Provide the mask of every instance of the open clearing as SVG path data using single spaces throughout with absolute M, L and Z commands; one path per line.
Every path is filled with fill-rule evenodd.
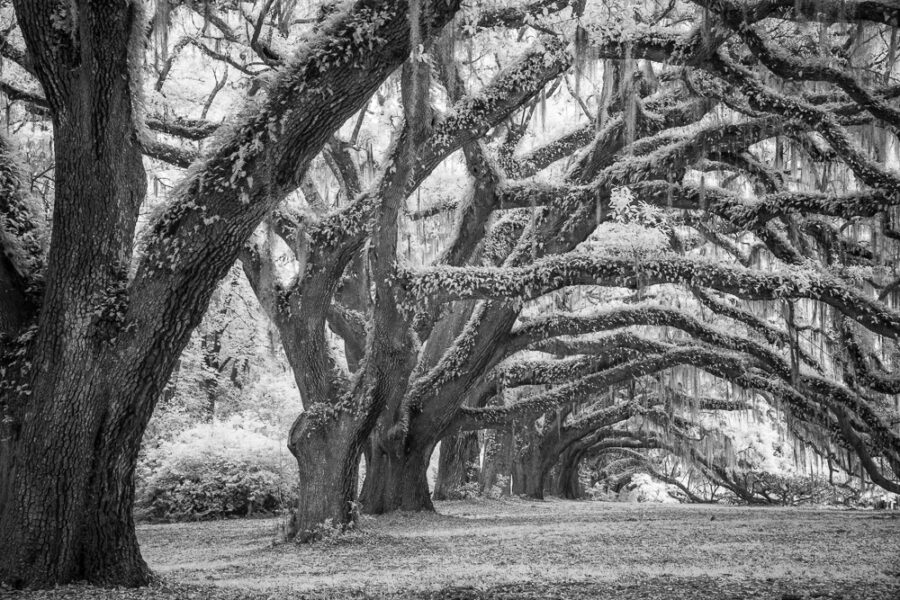
M 439 514 L 396 514 L 364 521 L 364 531 L 308 546 L 273 545 L 279 519 L 247 520 L 139 526 L 144 557 L 165 582 L 156 588 L 129 592 L 68 586 L 54 591 L 22 594 L 26 598 L 335 598 L 511 599 L 516 598 L 702 599 L 713 598 L 748 599 L 845 598 L 900 599 L 900 512 L 889 512 L 555 501 L 535 502 L 514 500 L 438 503 Z

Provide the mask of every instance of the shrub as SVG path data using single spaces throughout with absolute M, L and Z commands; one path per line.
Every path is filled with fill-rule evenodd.
M 629 502 L 647 502 L 670 503 L 678 502 L 668 492 L 668 485 L 654 479 L 649 475 L 645 473 L 636 473 L 632 478 L 630 483 L 619 493 L 619 500 Z
M 496 478 L 494 485 L 484 493 L 489 498 L 496 499 L 508 494 L 510 491 L 510 476 L 499 474 Z
M 480 494 L 480 489 L 478 481 L 469 481 L 460 485 L 455 487 L 448 495 L 448 499 L 453 500 L 464 500 L 477 498 Z
M 199 424 L 178 434 L 172 441 L 148 452 L 138 471 L 136 514 L 139 518 L 158 520 L 184 520 L 207 519 L 275 512 L 287 507 L 292 500 L 297 474 L 293 459 L 284 448 L 283 442 L 266 437 L 263 423 L 236 415 L 227 421 Z

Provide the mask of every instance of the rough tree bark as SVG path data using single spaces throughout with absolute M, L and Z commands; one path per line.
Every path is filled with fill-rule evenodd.
M 117 332 L 116 315 L 131 258 L 133 233 L 146 185 L 133 103 L 132 38 L 138 34 L 139 7 L 128 1 L 105 7 L 81 4 L 78 31 L 62 31 L 50 24 L 50 11 L 40 3 L 16 2 L 20 25 L 53 111 L 56 193 L 45 291 L 35 330 L 26 345 L 31 364 L 22 364 L 17 375 L 28 396 L 5 390 L 6 402 L 18 418 L 3 432 L 9 436 L 0 486 L 8 495 L 0 509 L 0 579 L 15 584 L 45 585 L 79 578 L 132 585 L 147 582 L 149 572 L 139 552 L 132 521 L 133 473 L 146 414 L 131 411 L 117 393 L 109 347 Z
M 300 541 L 309 541 L 317 535 L 317 528 L 329 522 L 337 528 L 353 520 L 353 506 L 347 498 L 354 498 L 361 449 L 356 436 L 359 424 L 350 413 L 328 415 L 304 413 L 302 423 L 303 438 L 292 437 L 289 448 L 296 458 L 299 468 L 298 504 L 296 509 L 292 511 L 288 534 Z
M 579 468 L 583 455 L 583 451 L 576 447 L 565 450 L 560 458 L 558 479 L 556 481 L 556 493 L 559 497 L 572 500 L 581 498 L 584 493 L 579 477 Z
M 507 495 L 511 493 L 510 486 L 511 468 L 513 445 L 513 433 L 508 429 L 500 430 L 485 430 L 485 448 L 482 468 L 479 473 L 479 486 L 482 494 L 487 495 L 500 481 L 501 477 L 505 478 L 500 490 L 501 495 Z
M 434 509 L 427 479 L 427 471 L 433 446 L 422 448 L 408 446 L 402 454 L 378 451 L 373 454 L 372 470 L 368 471 L 360 495 L 360 502 L 364 511 L 373 514 L 381 514 L 395 510 L 417 511 Z
M 512 468 L 512 493 L 519 496 L 523 496 L 539 500 L 544 500 L 544 484 L 547 471 L 544 470 L 542 461 L 539 453 L 527 451 L 515 457 Z
M 477 470 L 480 451 L 477 432 L 462 432 L 448 436 L 441 440 L 439 453 L 438 468 L 433 496 L 433 500 L 451 500 L 460 498 L 460 488 L 478 478 L 477 474 L 472 471 Z
M 548 448 L 543 435 L 535 429 L 535 424 L 521 430 L 517 436 L 518 446 L 515 451 L 512 466 L 512 494 L 543 500 L 546 477 L 558 459 L 558 455 L 552 452 L 553 448 Z

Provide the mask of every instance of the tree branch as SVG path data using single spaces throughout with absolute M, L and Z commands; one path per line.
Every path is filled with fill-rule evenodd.
M 778 273 L 763 273 L 707 261 L 677 256 L 646 257 L 638 261 L 617 256 L 594 256 L 573 253 L 540 260 L 531 266 L 518 268 L 452 267 L 427 268 L 416 271 L 403 270 L 398 277 L 410 300 L 437 302 L 465 299 L 518 297 L 530 299 L 564 287 L 576 285 L 598 285 L 612 287 L 635 287 L 678 282 L 693 287 L 708 287 L 746 299 L 809 298 L 821 301 L 838 309 L 872 331 L 893 338 L 900 338 L 900 313 L 849 288 L 836 279 L 808 270 L 796 270 Z

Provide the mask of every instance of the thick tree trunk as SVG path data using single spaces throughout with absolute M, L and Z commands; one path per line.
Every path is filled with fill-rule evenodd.
M 7 389 L 5 400 L 13 408 L 13 423 L 8 427 L 1 486 L 7 496 L 0 509 L 0 579 L 22 586 L 43 587 L 62 581 L 84 579 L 97 583 L 137 586 L 149 582 L 149 571 L 139 553 L 132 520 L 133 476 L 141 438 L 156 396 L 152 385 L 138 380 L 120 380 L 124 373 L 134 374 L 138 371 L 110 354 L 107 343 L 118 334 L 120 325 L 113 315 L 120 301 L 113 291 L 125 275 L 116 267 L 95 269 L 72 263 L 92 251 L 55 241 L 68 235 L 73 227 L 91 227 L 73 207 L 96 204 L 98 196 L 127 197 L 135 216 L 145 185 L 140 153 L 132 139 L 121 143 L 116 150 L 119 158 L 106 161 L 95 154 L 93 163 L 80 160 L 89 144 L 79 144 L 76 131 L 57 135 L 72 142 L 57 145 L 57 195 L 51 270 L 35 342 L 30 349 L 31 371 L 19 374 L 29 394 L 22 398 Z M 120 239 L 97 240 L 97 247 L 112 252 L 123 244 Z M 127 239 L 131 234 L 127 224 L 107 223 Z M 107 266 L 128 260 L 128 254 L 116 258 L 108 257 Z M 67 275 L 53 274 L 54 269 L 66 269 Z
M 550 430 L 542 432 L 533 424 L 518 431 L 515 437 L 517 447 L 513 455 L 512 474 L 513 480 L 512 484 L 513 494 L 539 499 L 544 499 L 545 484 L 549 474 L 559 459 L 556 430 L 550 425 Z
M 18 586 L 42 587 L 76 579 L 131 586 L 147 583 L 150 573 L 139 552 L 131 516 L 134 471 L 140 440 L 157 394 L 147 395 L 153 386 L 134 374 L 140 372 L 110 349 L 123 329 L 122 314 L 127 310 L 126 288 L 136 221 L 147 186 L 133 110 L 133 90 L 128 61 L 129 37 L 138 7 L 127 2 L 103 8 L 85 5 L 77 40 L 68 38 L 52 57 L 42 52 L 57 41 L 58 30 L 42 26 L 49 17 L 38 4 L 17 2 L 17 12 L 53 112 L 56 185 L 51 239 L 45 277 L 46 285 L 32 340 L 22 345 L 30 364 L 6 367 L 2 403 L 9 407 L 9 422 L 3 426 L 4 454 L 0 485 L 5 497 L 0 509 L 0 579 Z
M 560 468 L 559 464 L 556 464 L 547 471 L 545 472 L 544 479 L 544 495 L 555 495 L 560 472 Z
M 544 485 L 547 474 L 553 465 L 544 459 L 540 442 L 540 437 L 534 431 L 526 431 L 521 434 L 528 441 L 520 447 L 514 455 L 512 467 L 512 486 L 513 494 L 538 499 L 544 499 Z
M 477 432 L 463 432 L 448 436 L 441 440 L 439 454 L 438 469 L 433 497 L 434 500 L 445 500 L 462 499 L 460 489 L 466 484 L 477 479 L 475 472 L 478 466 L 479 452 L 478 437 Z
M 400 454 L 386 452 L 380 448 L 374 449 L 371 463 L 367 465 L 367 473 L 360 496 L 360 503 L 363 511 L 370 514 L 383 514 L 394 510 L 417 511 L 434 511 L 427 479 L 427 473 L 433 446 L 422 449 L 412 448 Z
M 360 422 L 353 412 L 343 411 L 330 415 L 309 411 L 300 415 L 291 430 L 289 448 L 297 460 L 299 468 L 298 501 L 291 514 L 291 519 L 286 534 L 288 539 L 296 539 L 302 542 L 313 540 L 323 527 L 344 528 L 355 519 L 355 511 L 352 503 L 356 492 L 359 461 L 362 450 L 358 437 Z
M 500 495 L 510 495 L 510 481 L 512 468 L 513 446 L 513 434 L 508 430 L 486 430 L 485 449 L 482 468 L 479 474 L 480 491 L 484 495 L 490 494 L 494 486 L 500 484 L 500 477 L 504 478 L 500 487 Z
M 559 497 L 567 499 L 580 499 L 583 495 L 583 491 L 579 476 L 579 466 L 581 458 L 581 452 L 578 451 L 568 450 L 563 455 L 560 462 L 559 473 L 557 480 L 556 492 Z
M 114 410 L 86 410 L 78 415 L 78 409 L 101 404 L 93 399 L 83 405 L 76 394 L 69 397 L 74 406 L 46 409 L 40 419 L 29 418 L 15 431 L 2 431 L 12 436 L 4 443 L 0 487 L 4 495 L 0 515 L 0 579 L 14 586 L 47 587 L 59 581 L 86 580 L 96 583 L 134 586 L 147 584 L 150 573 L 139 552 L 131 511 L 134 495 L 133 477 L 139 445 L 143 423 L 136 423 Z M 53 407 L 67 402 L 52 402 Z
M 541 500 L 544 499 L 544 475 L 539 462 L 523 459 L 518 459 L 513 462 L 512 477 L 512 489 L 514 495 L 523 496 Z

